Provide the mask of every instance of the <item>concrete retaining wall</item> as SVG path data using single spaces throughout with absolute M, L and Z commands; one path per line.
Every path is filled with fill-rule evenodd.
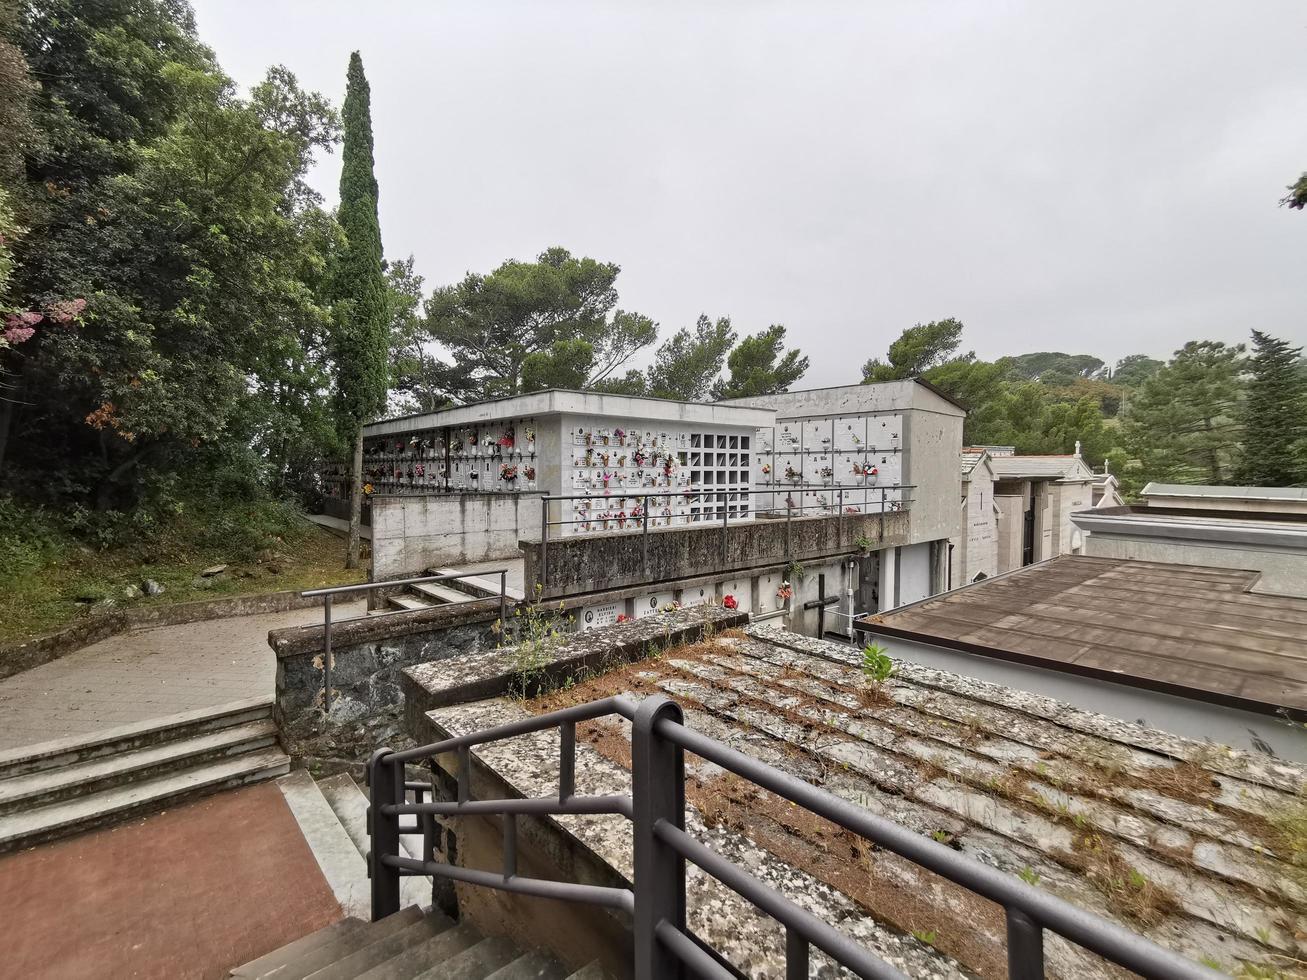
M 884 514 L 797 518 L 790 521 L 763 519 L 728 526 L 724 551 L 720 524 L 650 530 L 648 534 L 648 557 L 645 563 L 640 534 L 618 533 L 568 537 L 548 541 L 544 596 L 551 597 L 614 589 L 644 583 L 671 581 L 733 569 L 746 579 L 748 570 L 791 560 L 803 562 L 855 554 L 857 538 L 865 536 L 876 550 L 909 543 L 909 512 Z M 529 586 L 542 581 L 541 548 L 539 541 L 523 541 L 524 577 Z
M 518 556 L 520 539 L 538 530 L 541 518 L 540 493 L 459 493 L 443 495 L 401 496 L 378 495 L 372 498 L 372 558 L 374 579 L 381 580 L 417 575 L 430 568 Z

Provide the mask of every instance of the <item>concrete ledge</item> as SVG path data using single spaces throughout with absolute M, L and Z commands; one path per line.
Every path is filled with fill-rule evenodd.
M 515 685 L 542 686 L 561 683 L 583 670 L 609 667 L 638 660 L 659 649 L 695 641 L 702 636 L 706 628 L 724 629 L 747 625 L 749 615 L 712 604 L 665 612 L 633 621 L 568 635 L 543 661 L 525 665 L 517 648 L 511 647 L 453 657 L 406 668 L 401 672 L 406 726 L 411 734 L 419 733 L 426 713 L 440 707 L 493 698 L 510 693 Z
M 333 622 L 332 633 L 333 648 L 341 648 L 443 629 L 450 626 L 482 622 L 490 623 L 499 618 L 499 599 L 495 598 L 431 607 L 397 615 L 361 617 Z M 269 631 L 268 641 L 279 660 L 292 657 L 321 652 L 324 648 L 324 627 L 320 624 L 299 627 L 290 627 Z

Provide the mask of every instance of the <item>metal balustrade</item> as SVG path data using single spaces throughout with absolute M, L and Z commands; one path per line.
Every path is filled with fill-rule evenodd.
M 405 751 L 377 750 L 368 763 L 370 854 L 373 921 L 400 911 L 400 877 L 429 875 L 522 894 L 587 903 L 631 913 L 634 933 L 634 977 L 645 980 L 699 976 L 734 980 L 741 975 L 686 927 L 686 861 L 693 862 L 785 927 L 787 979 L 807 978 L 812 946 L 862 977 L 898 978 L 904 975 L 846 934 L 813 915 L 685 832 L 684 753 L 690 752 L 1002 906 L 1006 912 L 1009 978 L 1028 980 L 1044 977 L 1043 936 L 1047 929 L 1143 977 L 1185 980 L 1222 976 L 1105 919 L 726 746 L 685 726 L 679 705 L 660 694 L 638 703 L 619 695 Z M 517 815 L 620 814 L 634 823 L 633 888 L 605 887 L 519 876 L 517 866 Z M 557 796 L 531 799 L 471 800 L 471 751 L 475 746 L 550 729 L 559 729 L 559 780 Z M 632 796 L 576 796 L 575 791 L 576 724 L 614 714 L 632 722 Z M 500 872 L 456 867 L 435 858 L 436 817 L 498 815 L 503 818 L 503 864 Z M 404 765 L 456 753 L 457 800 L 424 801 L 431 786 L 405 780 Z M 425 844 L 421 861 L 401 855 L 400 834 L 421 832 Z

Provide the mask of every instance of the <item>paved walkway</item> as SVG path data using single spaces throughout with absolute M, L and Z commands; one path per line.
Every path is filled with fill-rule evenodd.
M 339 906 L 279 789 L 273 784 L 264 784 L 225 793 L 123 825 L 0 858 L 0 917 L 5 933 L 2 976 L 33 978 L 222 978 L 231 969 L 343 917 Z
M 70 736 L 81 736 L 177 714 L 249 699 L 273 700 L 276 660 L 266 641 L 271 629 L 322 622 L 322 610 L 317 607 L 295 611 L 238 617 L 130 631 L 104 640 L 47 664 L 0 681 L 0 752 Z M 336 606 L 337 619 L 365 614 L 362 601 Z

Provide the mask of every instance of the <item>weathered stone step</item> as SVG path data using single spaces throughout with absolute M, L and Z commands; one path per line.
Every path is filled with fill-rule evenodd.
M 421 946 L 434 937 L 453 928 L 454 922 L 442 913 L 434 910 L 424 915 L 420 920 L 363 947 L 308 975 L 308 980 L 354 980 L 360 973 L 381 965 L 412 948 Z
M 432 603 L 412 595 L 404 594 L 392 595 L 387 598 L 388 604 L 400 610 L 414 610 L 431 608 Z
M 1120 910 L 1113 907 L 1095 889 L 1087 887 L 1083 875 L 1050 859 L 1041 849 L 965 821 L 956 812 L 902 794 L 890 766 L 882 766 L 869 777 L 864 770 L 834 760 L 846 757 L 842 746 L 854 744 L 817 729 L 807 731 L 782 719 L 774 719 L 741 703 L 738 695 L 689 679 L 664 678 L 657 684 L 686 708 L 687 722 L 698 729 L 703 718 L 734 719 L 741 726 L 726 732 L 704 730 L 708 734 L 744 753 L 815 784 L 874 813 L 930 838 L 945 833 L 956 850 L 1008 873 L 1037 881 L 1040 887 L 1108 919 L 1118 919 Z M 1266 951 L 1254 943 L 1213 925 L 1187 917 L 1171 916 L 1146 931 L 1152 939 L 1195 960 L 1215 950 L 1248 962 L 1260 961 Z M 906 894 L 926 896 L 941 908 L 954 906 L 939 878 L 889 851 L 877 852 L 875 870 Z M 1050 969 L 1055 976 L 1103 976 L 1100 959 L 1050 933 L 1045 940 Z M 988 943 L 1000 953 L 1007 947 L 1001 921 L 990 930 L 964 902 L 953 909 L 956 921 L 970 922 L 975 942 Z M 804 754 L 793 754 L 795 747 L 806 749 Z M 709 711 L 696 710 L 695 704 L 703 704 Z M 1125 923 L 1137 931 L 1138 923 Z
M 21 811 L 0 817 L 0 853 L 92 829 L 136 815 L 197 798 L 218 791 L 283 775 L 289 770 L 290 758 L 278 748 L 267 748 L 233 758 L 213 761 L 183 771 L 107 789 L 74 799 Z
M 366 862 L 320 788 L 307 770 L 299 769 L 276 781 L 280 790 L 337 901 L 346 914 L 368 920 L 371 916 L 371 901 Z
M 418 583 L 409 587 L 412 591 L 418 593 L 421 597 L 432 601 L 437 604 L 450 604 L 470 601 L 474 601 L 478 596 L 453 588 L 443 583 Z
M 466 923 L 460 923 L 417 945 L 413 946 L 359 975 L 358 980 L 407 980 L 430 968 L 432 964 L 443 963 L 480 941 L 482 937 L 478 930 Z
M 954 960 L 867 916 L 864 910 L 839 891 L 759 847 L 746 836 L 727 827 L 709 827 L 693 806 L 687 808 L 686 829 L 697 839 L 783 893 L 801 897 L 802 905 L 913 977 L 959 977 L 965 975 Z M 691 929 L 750 977 L 779 980 L 784 974 L 784 929 L 712 877 L 692 868 L 687 877 L 688 923 Z M 474 792 L 483 766 L 507 782 L 512 793 L 528 797 L 547 797 L 557 792 L 558 733 L 540 732 L 474 748 Z M 631 824 L 619 817 L 578 817 L 556 816 L 555 823 L 620 876 L 631 879 Z M 516 720 L 525 715 L 523 708 L 503 698 L 431 711 L 415 734 L 422 742 L 452 737 Z M 575 790 L 582 795 L 628 795 L 631 791 L 630 773 L 578 739 Z
M 1100 739 L 1108 735 L 1123 746 L 1182 760 L 1204 755 L 1210 748 L 1207 744 L 1077 708 L 1052 698 L 903 661 L 896 661 L 896 679 L 962 696 L 980 705 L 991 705 L 1050 722 L 1076 733 Z M 1205 768 L 1290 794 L 1298 794 L 1307 782 L 1307 767 L 1222 746 L 1220 752 L 1203 758 Z M 860 665 L 861 651 L 855 648 L 802 636 L 771 624 L 757 624 L 745 628 L 749 636 L 857 669 Z
M 935 807 L 1000 836 L 1046 853 L 1074 854 L 1076 829 L 1044 814 L 947 777 L 947 761 L 906 759 L 893 754 L 903 739 L 879 740 L 863 721 L 820 710 L 785 704 L 785 696 L 777 694 L 768 705 L 750 694 L 750 701 L 710 703 L 712 710 L 755 730 L 795 745 L 868 778 L 883 789 Z M 1218 929 L 1230 929 L 1246 938 L 1290 953 L 1297 948 L 1291 931 L 1280 928 L 1275 908 L 1239 889 L 1156 860 L 1144 851 L 1122 841 L 1115 846 L 1138 872 L 1168 889 L 1185 913 Z M 774 712 L 773 706 L 791 710 L 803 717 L 846 733 L 847 740 L 805 727 Z M 694 696 L 690 689 L 668 684 L 669 693 Z M 708 675 L 715 668 L 697 663 L 696 672 Z
M 111 756 L 97 758 L 54 769 L 46 769 L 0 780 L 0 816 L 22 808 L 37 807 L 140 780 L 159 776 L 208 761 L 275 746 L 277 735 L 276 727 L 271 721 L 262 720 L 148 746 Z
M 538 952 L 533 951 L 520 956 L 516 959 L 486 976 L 484 980 L 564 980 L 567 971 L 554 960 Z
M 491 937 L 482 940 L 447 960 L 417 975 L 416 980 L 483 980 L 497 970 L 517 958 L 519 951 L 513 943 L 502 937 Z
M 476 597 L 498 597 L 500 593 L 500 585 L 498 576 L 483 578 L 476 576 L 469 576 L 462 578 L 449 580 L 448 584 L 454 588 Z M 505 585 L 504 591 L 507 598 L 511 601 L 519 602 L 525 600 L 525 592 L 510 585 Z M 458 569 L 447 569 L 431 570 L 428 574 L 458 574 Z
M 224 705 L 194 710 L 83 735 L 72 736 L 24 746 L 0 752 L 0 779 L 58 768 L 94 759 L 111 756 L 167 741 L 187 738 L 230 727 L 272 718 L 272 701 L 267 698 L 238 700 Z
M 366 878 L 366 861 L 370 846 L 368 827 L 368 798 L 347 772 L 317 780 L 317 787 L 349 837 L 360 857 L 359 871 Z M 400 880 L 401 904 L 427 906 L 431 904 L 432 893 L 430 878 L 415 876 L 403 876 Z M 401 847 L 410 858 L 422 859 L 422 838 L 418 835 L 401 835 Z M 413 818 L 405 817 L 406 823 Z
M 1001 749 L 1018 753 L 1017 745 L 1026 745 L 1038 755 L 1037 767 L 1051 753 L 1062 755 L 1069 753 L 1094 760 L 1101 769 L 1116 770 L 1142 780 L 1178 772 L 1186 759 L 1199 758 L 1206 764 L 1214 753 L 1210 746 L 1191 744 L 1186 748 L 1166 735 L 1169 747 L 1185 755 L 1160 754 L 1125 742 L 1105 740 L 1100 733 L 1070 732 L 1052 721 L 1022 713 L 991 700 L 966 693 L 969 680 L 936 671 L 931 679 L 950 688 L 932 686 L 913 676 L 928 669 L 900 661 L 891 680 L 882 685 L 883 694 L 904 708 L 925 712 L 958 726 L 957 735 L 987 734 L 1001 738 Z M 768 643 L 752 642 L 739 645 L 741 655 L 782 668 L 794 668 L 835 685 L 861 686 L 861 673 L 856 665 L 837 663 L 829 656 L 810 655 L 773 644 L 769 636 Z M 1212 802 L 1219 806 L 1260 817 L 1274 816 L 1293 804 L 1293 794 L 1226 773 L 1218 780 Z M 1205 807 L 1189 815 L 1200 824 L 1188 828 L 1228 839 L 1236 826 L 1231 820 L 1218 827 Z M 1118 795 L 1126 802 L 1149 806 L 1149 796 L 1131 788 L 1122 788 Z M 1084 778 L 1085 768 L 1074 764 L 1050 775 Z M 1044 769 L 1056 770 L 1057 762 L 1045 762 Z M 826 644 L 840 652 L 849 648 L 834 644 Z M 804 637 L 790 642 L 802 645 Z
M 364 920 L 354 917 L 350 917 L 318 930 L 229 971 L 230 977 L 253 978 L 263 976 L 303 955 L 346 936 L 358 929 L 365 928 L 367 924 Z
M 396 934 L 421 921 L 423 914 L 419 908 L 411 906 L 316 948 L 302 956 L 296 957 L 280 966 L 259 975 L 260 980 L 302 980 L 352 954 Z
M 1297 902 L 1307 901 L 1304 891 L 1284 876 L 1283 866 L 1266 857 L 1261 846 L 1232 819 L 1207 808 L 1133 787 L 1106 785 L 1105 773 L 1095 773 L 1060 757 L 1044 757 L 1025 746 L 978 732 L 962 733 L 921 712 L 880 705 L 868 711 L 849 690 L 812 678 L 788 678 L 760 663 L 723 658 L 714 666 L 683 664 L 682 669 L 710 673 L 720 668 L 743 671 L 750 676 L 731 676 L 726 684 L 766 703 L 778 694 L 761 680 L 819 699 L 830 706 L 829 717 L 804 709 L 803 715 L 836 727 L 982 787 L 1005 779 L 1036 805 L 1084 826 L 1104 830 L 1142 848 L 1168 853 L 1189 852 L 1196 867 L 1259 889 L 1276 891 Z

